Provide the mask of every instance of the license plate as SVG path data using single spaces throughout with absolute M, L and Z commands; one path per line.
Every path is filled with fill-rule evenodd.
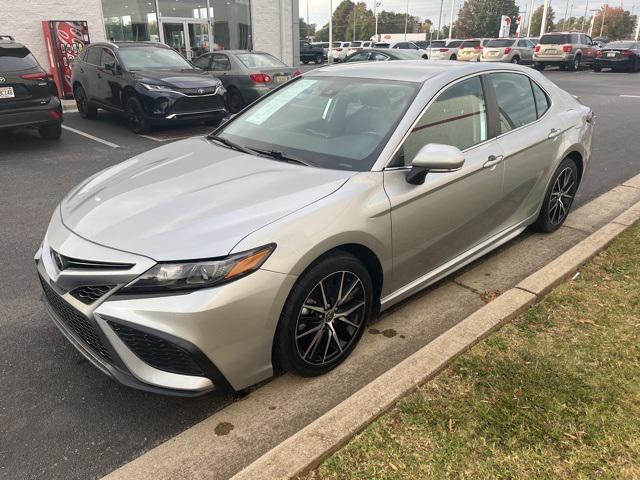
M 15 96 L 14 92 L 13 87 L 0 87 L 0 99 L 5 98 L 14 98 Z
M 497 56 L 498 54 L 498 52 L 490 52 L 492 51 L 488 52 L 489 56 Z
M 547 49 L 545 52 L 545 53 L 550 54 L 556 54 L 557 52 L 557 50 L 553 49 Z
M 616 55 L 616 53 L 614 52 L 608 52 L 607 55 L 607 57 L 615 57 Z
M 278 75 L 274 76 L 274 82 L 279 84 L 287 82 L 289 80 L 289 76 L 283 75 Z

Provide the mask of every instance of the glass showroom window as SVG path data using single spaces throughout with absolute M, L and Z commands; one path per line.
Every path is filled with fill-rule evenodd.
M 145 0 L 102 0 L 102 6 L 106 35 L 107 39 L 111 41 L 159 41 L 157 18 L 153 1 Z
M 210 0 L 210 4 L 213 8 L 214 40 L 214 49 L 252 49 L 250 2 L 249 0 Z

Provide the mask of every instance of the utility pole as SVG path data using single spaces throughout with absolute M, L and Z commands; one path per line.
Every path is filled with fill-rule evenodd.
M 437 39 L 439 39 L 440 32 L 441 30 L 442 19 L 443 1 L 445 0 L 441 0 L 440 3 L 439 19 L 438 24 Z
M 353 35 L 352 41 L 356 41 L 356 28 L 357 10 L 357 0 L 354 4 L 354 8 L 353 12 L 354 16 Z
M 603 33 L 603 31 L 606 15 L 608 4 L 605 4 L 603 14 L 602 21 L 601 25 L 600 32 L 599 36 L 602 37 Z
M 540 37 L 546 33 L 548 11 L 550 0 L 546 0 L 544 1 L 544 5 L 541 24 Z
M 569 8 L 569 0 L 567 0 L 566 3 L 565 13 L 563 21 L 563 30 L 566 30 L 567 17 Z
M 406 4 L 405 23 L 404 39 L 406 42 L 407 38 L 408 21 L 409 9 L 409 0 L 407 0 Z
M 530 33 L 531 28 L 533 12 L 533 0 L 530 0 L 529 3 L 528 23 L 527 30 L 527 37 L 531 37 L 531 31 Z
M 376 41 L 379 41 L 378 32 L 378 10 L 381 5 L 382 2 L 376 1 L 374 3 L 374 7 L 375 27 L 375 31 Z
M 586 19 L 588 12 L 589 1 L 587 0 L 585 7 L 585 11 L 581 24 L 580 30 L 583 31 L 584 29 L 584 23 Z
M 592 36 L 593 30 L 595 22 L 596 12 L 600 11 L 597 9 L 592 9 L 591 12 L 593 12 L 590 22 L 589 35 L 591 38 Z
M 450 22 L 450 26 L 449 30 L 448 39 L 451 40 L 452 38 L 453 25 L 454 15 L 455 0 L 451 0 Z
M 637 22 L 635 36 L 635 41 L 638 41 L 640 33 L 640 19 L 639 17 Z
M 328 63 L 332 63 L 332 58 L 333 38 L 333 30 L 332 23 L 333 9 L 332 4 L 333 6 L 333 0 L 330 0 L 329 4 L 330 6 L 329 32 L 329 40 L 328 59 Z

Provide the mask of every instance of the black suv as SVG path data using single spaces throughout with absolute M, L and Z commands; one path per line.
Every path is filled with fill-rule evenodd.
M 324 49 L 319 47 L 312 46 L 309 42 L 305 41 L 300 41 L 300 61 L 305 64 L 307 64 L 311 61 L 313 61 L 317 64 L 321 64 L 324 59 Z
M 13 37 L 0 35 L 0 129 L 38 128 L 40 134 L 44 139 L 53 140 L 61 137 L 62 108 L 55 84 L 52 78 L 39 64 L 28 48 L 14 41 Z
M 126 114 L 129 125 L 133 132 L 141 134 L 150 132 L 154 124 L 171 124 L 183 121 L 202 121 L 211 125 L 217 125 L 227 113 L 225 107 L 225 90 L 220 81 L 210 73 L 195 67 L 174 50 L 163 44 L 134 42 L 92 43 L 77 57 L 73 65 L 72 85 L 79 112 L 83 118 L 94 119 L 98 108 Z

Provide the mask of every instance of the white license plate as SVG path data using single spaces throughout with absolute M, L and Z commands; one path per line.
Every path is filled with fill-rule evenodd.
M 615 57 L 616 55 L 616 53 L 614 52 L 608 52 L 607 55 L 607 57 Z
M 498 52 L 490 52 L 492 51 L 488 52 L 489 56 L 497 56 L 498 54 Z
M 556 54 L 557 52 L 557 50 L 553 49 L 548 49 L 544 52 L 547 54 Z
M 289 80 L 289 76 L 283 75 L 278 75 L 274 76 L 274 82 L 279 84 L 287 82 Z
M 14 92 L 13 87 L 0 87 L 0 99 L 7 98 L 14 98 L 15 96 Z

